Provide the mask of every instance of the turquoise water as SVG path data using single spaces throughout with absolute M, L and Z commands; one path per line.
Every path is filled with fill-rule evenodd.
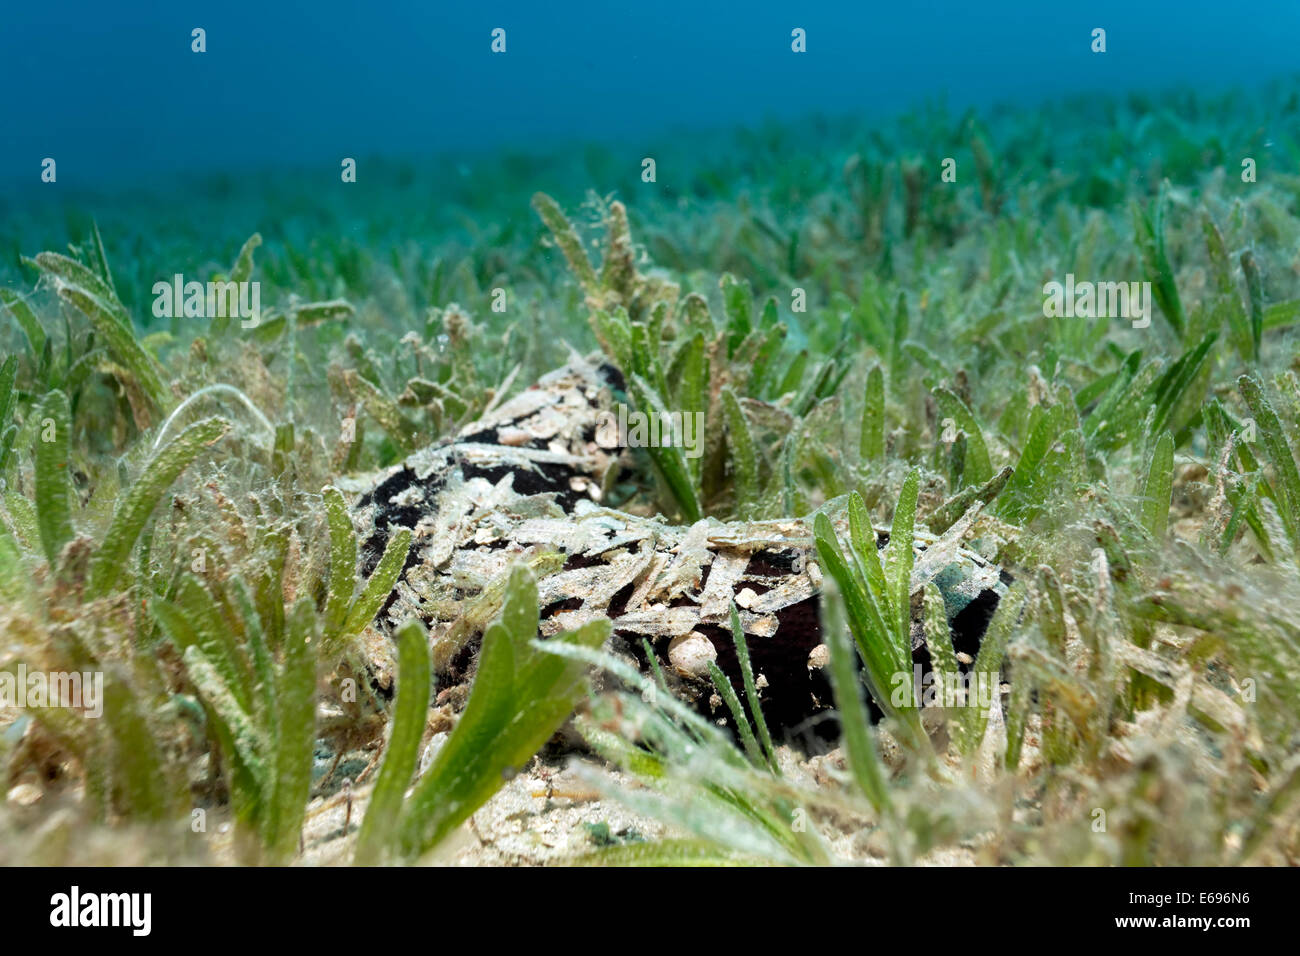
M 56 2 L 8 5 L 0 38 L 0 82 L 6 90 L 4 148 L 0 153 L 0 196 L 33 199 L 44 158 L 54 157 L 63 191 L 114 190 L 157 182 L 175 173 L 235 173 L 254 168 L 296 166 L 334 177 L 341 157 L 410 157 L 592 141 L 644 153 L 703 130 L 824 114 L 877 118 L 936 101 L 955 110 L 1003 102 L 1030 105 L 1072 94 L 1190 87 L 1202 93 L 1252 86 L 1298 68 L 1300 5 L 1286 1 L 1240 5 L 1204 2 L 1049 4 L 1034 0 L 971 4 L 950 0 L 887 5 L 872 3 L 505 3 L 163 3 Z M 1106 53 L 1091 52 L 1093 28 L 1106 29 Z M 206 53 L 191 51 L 194 28 L 205 29 Z M 505 29 L 505 53 L 491 52 L 494 28 Z M 791 32 L 805 30 L 806 53 L 793 53 Z
M 590 193 L 623 198 L 639 222 L 655 222 L 648 251 L 662 266 L 685 271 L 710 262 L 770 281 L 766 265 L 743 253 L 719 261 L 712 227 L 760 202 L 787 234 L 848 185 L 844 167 L 855 155 L 894 171 L 917 162 L 935 178 L 950 155 L 972 173 L 973 130 L 1005 180 L 1006 200 L 1060 178 L 1075 204 L 1111 209 L 1133 185 L 1150 195 L 1163 178 L 1188 186 L 1213 167 L 1236 168 L 1246 154 L 1271 173 L 1295 169 L 1300 150 L 1297 91 L 1300 3 L 1262 3 L 1245 12 L 1212 3 L 966 4 L 944 0 L 885 9 L 866 4 L 491 4 L 236 3 L 214 5 L 54 3 L 11 7 L 0 35 L 0 81 L 5 82 L 5 142 L 0 161 L 0 282 L 30 291 L 32 278 L 20 257 L 86 241 L 96 222 L 119 275 L 119 292 L 138 322 L 150 327 L 149 289 L 178 270 L 205 275 L 226 269 L 250 233 L 262 232 L 268 294 L 373 297 L 381 288 L 358 262 L 459 261 L 469 249 L 481 279 L 534 243 L 538 226 L 528 200 L 539 189 L 576 208 Z M 321 257 L 339 258 L 346 284 L 315 281 Z

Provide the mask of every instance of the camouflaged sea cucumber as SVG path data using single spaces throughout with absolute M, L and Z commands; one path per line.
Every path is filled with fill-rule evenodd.
M 496 613 L 508 568 L 520 559 L 531 563 L 538 576 L 543 638 L 601 615 L 613 620 L 612 650 L 647 667 L 643 638 L 650 643 L 675 691 L 707 712 L 718 703 L 702 663 L 712 657 L 737 687 L 741 676 L 729 625 L 731 603 L 737 606 L 770 723 L 787 730 L 809 726 L 832 702 L 819 621 L 820 577 L 809 518 L 735 524 L 707 518 L 685 527 L 604 507 L 600 502 L 618 468 L 629 463 L 622 447 L 603 447 L 597 425 L 623 384 L 619 370 L 599 359 L 572 356 L 570 362 L 443 442 L 422 450 L 360 487 L 354 513 L 363 542 L 362 572 L 374 568 L 394 526 L 411 528 L 415 536 L 402 575 L 371 631 L 366 662 L 383 685 L 391 673 L 391 652 L 383 635 L 411 615 L 429 625 L 435 666 L 442 686 L 471 679 L 481 630 Z M 956 650 L 973 653 L 1009 577 L 983 559 L 957 547 L 966 518 L 941 539 L 918 535 L 913 591 L 934 579 L 944 593 Z M 914 656 L 929 661 L 919 626 L 914 628 Z M 841 532 L 847 521 L 832 505 L 826 509 Z

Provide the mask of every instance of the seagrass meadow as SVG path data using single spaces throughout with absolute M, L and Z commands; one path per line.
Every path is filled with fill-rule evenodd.
M 934 105 L 871 124 L 834 118 L 772 124 L 664 143 L 653 182 L 642 181 L 641 155 L 597 145 L 414 160 L 362 159 L 356 184 L 301 168 L 163 182 L 139 191 L 3 201 L 0 246 L 0 863 L 914 864 L 1297 864 L 1300 846 L 1300 81 L 1211 97 L 1183 90 L 958 113 Z M 701 414 L 698 456 L 679 446 L 598 448 L 585 419 L 615 402 L 641 413 Z M 160 306 L 156 282 L 257 282 L 260 314 L 209 317 Z M 1147 314 L 1053 314 L 1044 287 L 1068 281 L 1149 288 Z M 85 675 L 79 706 L 33 694 L 37 676 Z

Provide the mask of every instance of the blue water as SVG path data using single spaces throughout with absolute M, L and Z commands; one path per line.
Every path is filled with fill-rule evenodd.
M 336 172 L 340 157 L 406 156 L 592 141 L 654 144 L 695 131 L 819 113 L 877 117 L 936 100 L 955 108 L 1004 102 L 1033 104 L 1071 93 L 1162 89 L 1186 85 L 1205 92 L 1252 85 L 1300 69 L 1300 3 L 1284 0 L 1240 4 L 1217 2 L 930 2 L 718 3 L 663 0 L 641 3 L 247 2 L 47 2 L 6 4 L 0 38 L 0 82 L 4 97 L 0 190 L 12 197 L 40 190 L 40 160 L 56 157 L 60 185 L 101 190 L 144 183 L 176 173 L 322 164 Z M 807 31 L 807 53 L 792 53 L 790 33 L 797 26 Z M 1107 53 L 1089 50 L 1093 27 L 1107 29 Z M 193 27 L 207 30 L 207 53 L 190 52 Z M 490 52 L 492 28 L 506 29 L 506 54 Z

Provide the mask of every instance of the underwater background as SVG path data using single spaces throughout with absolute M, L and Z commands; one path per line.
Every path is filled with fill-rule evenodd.
M 1147 92 L 1182 86 L 1205 93 L 1258 84 L 1297 67 L 1300 12 L 1294 3 L 1268 0 L 1245 7 L 1206 1 L 1050 4 L 1027 1 L 867 3 L 690 3 L 673 0 L 643 6 L 600 2 L 455 4 L 442 2 L 196 3 L 145 2 L 113 5 L 56 1 L 10 6 L 0 40 L 0 80 L 9 91 L 0 174 L 8 191 L 32 180 L 33 157 L 57 156 L 68 188 L 100 188 L 147 183 L 174 172 L 240 172 L 289 164 L 333 170 L 324 160 L 335 155 L 404 157 L 595 142 L 641 152 L 661 148 L 675 135 L 815 115 L 851 115 L 870 122 L 940 99 L 954 110 L 1008 102 L 1029 108 L 1069 94 Z M 792 55 L 790 32 L 798 26 L 807 32 L 807 53 Z M 489 51 L 491 29 L 507 29 L 506 54 Z M 1107 29 L 1106 54 L 1090 52 L 1090 30 Z M 191 53 L 190 30 L 207 30 L 207 53 Z
M 106 674 L 105 719 L 0 700 L 0 862 L 261 862 L 425 859 L 479 807 L 488 832 L 461 862 L 875 862 L 1216 864 L 1300 861 L 1300 3 L 650 3 L 237 3 L 10 4 L 0 31 L 0 627 L 0 670 Z M 612 622 L 597 620 L 562 667 L 532 639 L 583 598 L 540 603 L 538 581 L 572 570 L 544 551 L 499 576 L 480 556 L 506 546 L 506 518 L 567 519 L 569 499 L 689 538 L 694 561 L 711 560 L 703 531 L 784 522 L 804 535 L 735 600 L 733 629 L 714 622 L 694 650 L 720 652 L 703 693 L 708 719 L 611 680 L 588 700 L 582 678 Z M 702 455 L 661 444 L 628 450 L 603 476 L 475 511 L 475 538 L 430 557 L 425 492 L 403 487 L 377 535 L 375 476 L 442 441 L 551 450 L 547 436 L 479 426 L 508 400 L 564 392 L 544 377 L 577 353 L 615 372 L 581 395 L 701 417 Z M 763 622 L 814 643 L 755 679 L 737 609 L 785 600 L 789 578 L 807 583 L 795 623 Z M 999 707 L 893 704 L 879 691 L 924 653 L 930 673 L 982 676 Z M 580 703 L 582 745 L 624 776 L 581 778 L 603 797 L 551 806 L 562 754 L 532 759 Z M 179 278 L 257 287 L 259 319 L 159 310 L 155 286 Z M 1072 281 L 1147 288 L 1143 314 L 1060 314 L 1043 296 Z M 519 680 L 472 683 L 479 648 L 491 640 L 519 655 Z M 645 662 L 676 666 L 665 632 L 614 634 Z M 838 758 L 802 726 L 808 706 L 845 729 Z M 693 613 L 678 596 L 644 613 L 654 624 Z M 423 686 L 403 705 L 392 675 L 423 669 Z M 399 630 L 381 617 L 390 606 L 421 611 Z M 374 797 L 373 827 L 357 849 L 356 823 Z M 431 675 L 450 632 L 458 663 Z M 200 831 L 186 822 L 200 810 L 222 823 Z M 513 843 L 521 818 L 546 830 Z
M 7 90 L 5 147 L 0 153 L 0 269 L 11 275 L 20 253 L 80 238 L 93 217 L 107 240 L 202 241 L 224 262 L 256 227 L 274 251 L 329 222 L 334 233 L 385 242 L 466 240 L 466 224 L 503 230 L 532 222 L 526 199 L 538 188 L 577 200 L 587 189 L 650 208 L 688 196 L 723 198 L 745 188 L 766 159 L 807 192 L 825 187 L 827 172 L 799 163 L 798 157 L 839 158 L 871 139 L 884 156 L 920 150 L 949 155 L 915 123 L 900 133 L 899 117 L 947 118 L 955 127 L 967 115 L 1034 122 L 1053 168 L 1095 172 L 1121 163 L 1157 176 L 1171 141 L 1165 122 L 1209 123 L 1184 101 L 1157 115 L 1146 96 L 1189 94 L 1206 99 L 1234 91 L 1243 105 L 1296 69 L 1300 7 L 1269 1 L 1244 11 L 1211 2 L 1091 3 L 1086 9 L 1029 2 L 920 2 L 880 8 L 854 3 L 661 3 L 642 9 L 598 2 L 569 2 L 554 10 L 529 4 L 353 3 L 235 3 L 27 4 L 9 9 L 0 39 L 0 78 Z M 1267 111 L 1233 137 L 1217 130 L 1211 139 L 1219 149 L 1243 149 L 1248 134 L 1256 161 L 1267 164 L 1297 116 Z M 161 273 L 128 277 L 122 293 L 132 306 Z M 1137 133 L 1118 143 L 1113 108 L 1128 106 Z M 355 183 L 340 182 L 341 158 L 360 163 Z M 657 160 L 657 185 L 640 182 L 644 157 Z M 44 158 L 57 160 L 57 184 L 41 181 Z M 506 29 L 506 52 L 493 52 L 491 30 Z M 190 49 L 195 27 L 205 30 L 205 53 Z M 1104 54 L 1091 51 L 1097 27 L 1107 30 Z M 805 53 L 791 51 L 794 28 L 805 31 Z

